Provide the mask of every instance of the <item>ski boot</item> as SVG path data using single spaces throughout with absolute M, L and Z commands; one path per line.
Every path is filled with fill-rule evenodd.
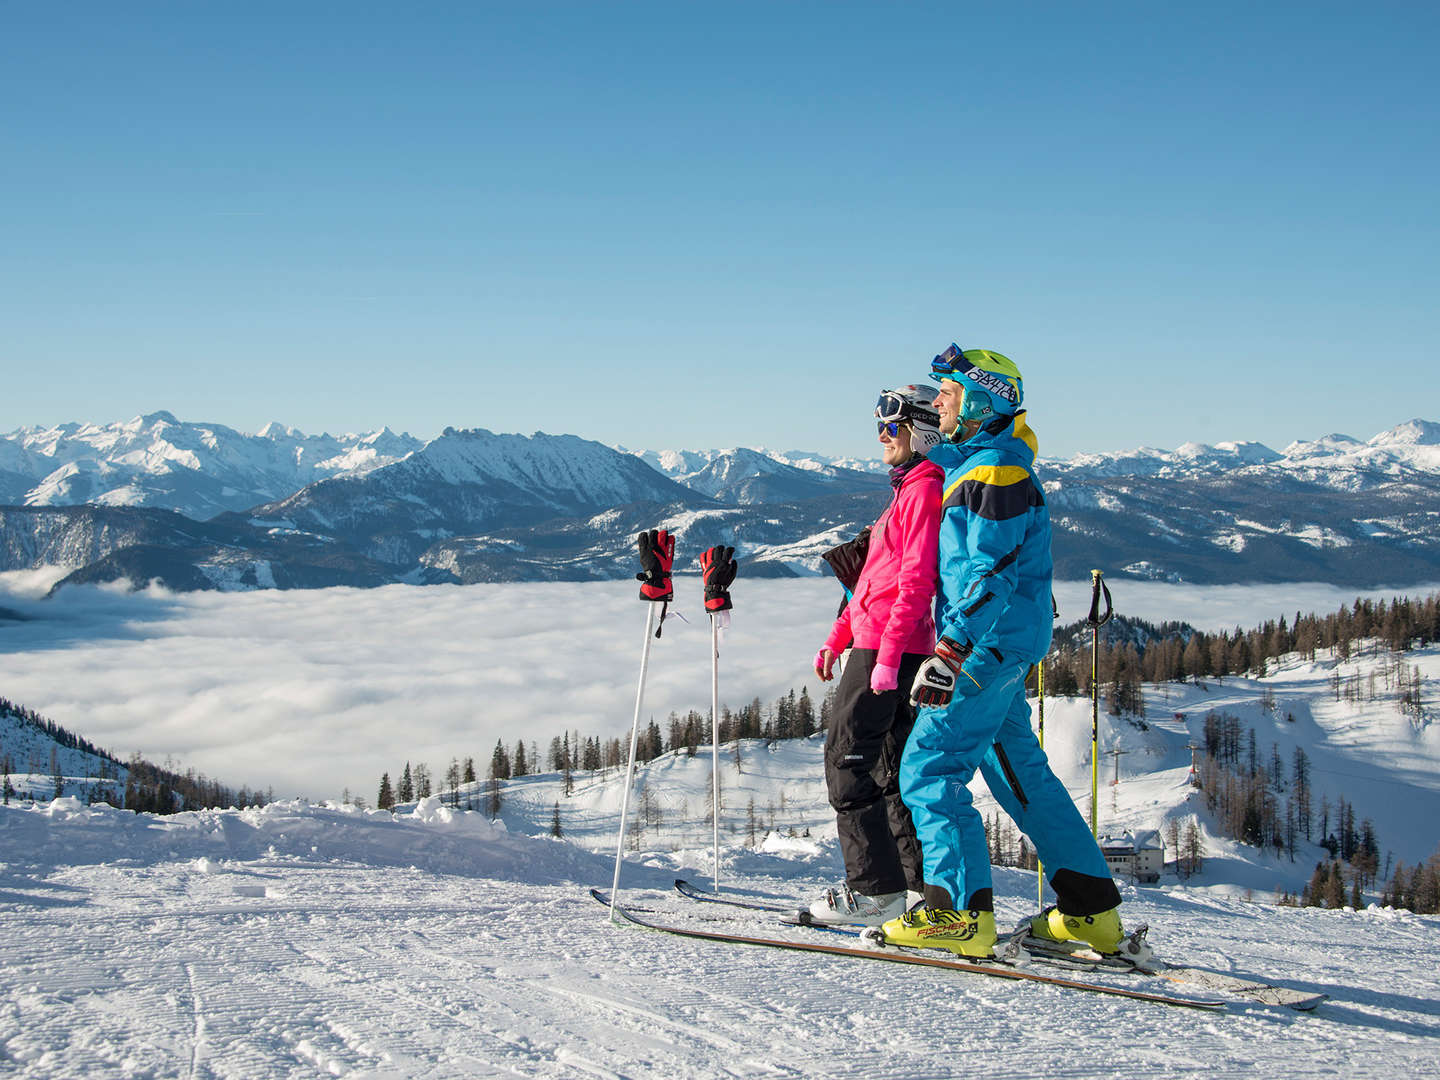
M 898 946 L 943 948 L 959 955 L 975 959 L 992 958 L 997 938 L 993 911 L 959 911 L 918 906 L 883 924 L 878 935 L 873 931 L 868 932 L 870 940 Z
M 879 926 L 903 913 L 907 905 L 907 892 L 903 890 L 896 892 L 871 895 L 854 892 L 845 882 L 838 886 L 828 889 L 801 914 L 801 922 L 816 925 L 844 925 Z
M 1087 944 L 1102 955 L 1111 955 L 1120 951 L 1125 935 L 1117 907 L 1089 916 L 1064 915 L 1053 905 L 1030 919 L 1030 934 L 1037 939 L 1060 942 L 1077 941 Z

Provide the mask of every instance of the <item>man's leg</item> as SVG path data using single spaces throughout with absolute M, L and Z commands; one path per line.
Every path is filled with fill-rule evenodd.
M 1034 845 L 1057 896 L 1058 907 L 1066 914 L 1085 917 L 1115 908 L 1121 899 L 1101 852 L 1085 820 L 1052 769 L 1030 726 L 1030 708 L 1021 686 L 1010 701 L 994 743 L 980 768 L 991 792 Z
M 974 697 L 956 696 L 947 708 L 921 708 L 904 753 L 900 773 L 901 793 L 912 814 L 923 853 L 926 901 L 929 907 L 963 910 L 993 911 L 993 896 L 988 847 L 982 819 L 976 811 L 967 785 L 986 757 L 1024 674 L 1024 665 L 1010 665 L 1001 670 L 990 685 Z

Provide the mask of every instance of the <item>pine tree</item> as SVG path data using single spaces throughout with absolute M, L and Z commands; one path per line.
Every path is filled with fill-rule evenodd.
M 529 766 L 526 755 L 524 741 L 518 739 L 512 761 L 511 773 L 513 777 L 522 777 L 528 775 Z
M 1186 823 L 1181 847 L 1182 855 L 1185 865 L 1185 877 L 1200 873 L 1203 867 L 1204 849 L 1201 833 L 1196 819 L 1192 816 Z
M 553 804 L 551 827 L 550 832 L 553 837 L 561 839 L 563 835 L 558 800 Z
M 1324 898 L 1325 906 L 1332 909 L 1339 909 L 1345 906 L 1344 879 L 1340 863 L 1337 861 L 1332 863 L 1324 887 Z
M 385 811 L 394 810 L 395 800 L 388 772 L 383 772 L 376 803 L 378 808 Z
M 489 777 L 501 779 L 510 779 L 512 772 L 509 758 L 502 742 L 497 739 L 490 766 Z
M 399 785 L 398 798 L 399 803 L 409 803 L 415 800 L 415 788 L 409 761 L 406 761 Z
M 501 779 L 493 776 L 487 779 L 485 789 L 485 813 L 493 820 L 499 817 L 502 804 L 502 792 Z
M 796 708 L 797 737 L 807 738 L 815 733 L 816 727 L 815 709 L 807 687 L 802 687 Z

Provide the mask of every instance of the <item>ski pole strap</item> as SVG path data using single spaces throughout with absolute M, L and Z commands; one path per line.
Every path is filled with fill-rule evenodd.
M 1092 569 L 1092 601 L 1087 621 L 1092 627 L 1098 627 L 1110 621 L 1113 615 L 1113 608 L 1110 590 L 1103 580 L 1102 572 L 1097 569 Z M 1100 603 L 1103 594 L 1105 608 L 1103 617 L 1100 613 Z

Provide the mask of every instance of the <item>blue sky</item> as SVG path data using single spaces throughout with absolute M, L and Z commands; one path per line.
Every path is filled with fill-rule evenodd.
M 878 388 L 918 379 L 949 341 L 1002 350 L 1022 369 L 1044 455 L 1237 438 L 1283 445 L 1338 430 L 1363 438 L 1415 416 L 1439 419 L 1436 66 L 1437 9 L 1423 4 L 381 4 L 135 3 L 0 5 L 0 155 L 0 427 L 123 418 L 159 409 L 252 431 L 273 418 L 313 432 L 394 428 L 431 436 L 447 425 L 571 433 L 637 448 L 749 445 L 875 454 L 870 411 Z

